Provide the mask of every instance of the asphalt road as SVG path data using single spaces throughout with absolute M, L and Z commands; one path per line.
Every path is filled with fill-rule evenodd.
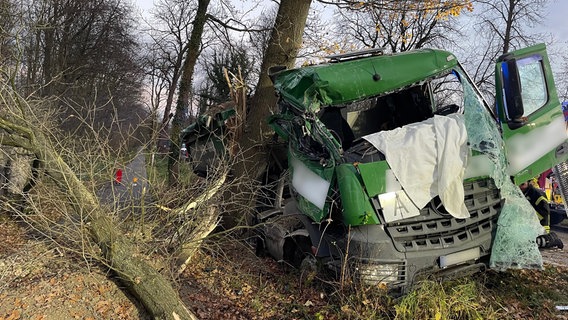
M 110 181 L 102 187 L 98 195 L 102 203 L 107 205 L 111 205 L 117 208 L 123 208 L 127 206 L 132 207 L 140 206 L 143 199 L 146 204 L 149 196 L 148 189 L 149 185 L 147 177 L 145 162 L 145 154 L 140 151 L 131 162 L 126 165 L 122 170 L 122 178 L 120 182 Z
M 565 246 L 564 249 L 550 248 L 552 249 L 541 249 L 541 254 L 545 263 L 556 265 L 568 266 L 568 222 L 565 221 L 560 224 L 552 226 L 551 231 L 555 232 L 563 242 Z

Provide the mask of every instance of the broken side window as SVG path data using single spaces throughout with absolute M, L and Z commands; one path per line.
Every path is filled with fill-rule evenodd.
M 547 102 L 548 98 L 546 86 L 546 81 L 544 76 L 544 72 L 542 64 L 542 56 L 537 55 L 517 60 L 517 69 L 519 74 L 520 80 L 524 112 L 524 116 L 528 116 L 541 107 Z

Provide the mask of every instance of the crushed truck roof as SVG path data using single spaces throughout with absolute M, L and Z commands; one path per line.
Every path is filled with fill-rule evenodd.
M 274 78 L 274 87 L 287 102 L 300 109 L 310 109 L 315 112 L 322 106 L 337 105 L 345 104 L 396 90 L 423 80 L 456 66 L 458 62 L 454 55 L 447 51 L 432 49 L 423 49 L 409 52 L 357 58 L 339 62 L 333 62 L 282 71 L 276 74 Z M 400 77 L 400 73 L 412 75 L 407 77 Z

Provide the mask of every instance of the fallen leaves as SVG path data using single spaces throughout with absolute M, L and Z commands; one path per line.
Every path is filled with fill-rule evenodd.
M 19 279 L 17 285 L 12 286 L 0 293 L 0 320 L 29 319 L 33 320 L 58 319 L 82 319 L 86 320 L 105 319 L 124 319 L 128 320 L 140 318 L 140 312 L 116 285 L 103 274 L 91 273 L 85 269 L 59 266 L 57 272 L 47 272 L 41 277 L 26 277 Z
M 0 233 L 0 256 L 7 255 L 13 253 L 18 252 L 19 248 L 25 243 L 24 236 L 24 230 L 16 223 L 6 218 L 5 221 L 0 222 L 0 230 L 3 230 Z
M 305 319 L 330 320 L 350 318 L 361 319 L 356 307 L 370 309 L 377 305 L 376 299 L 366 296 L 349 304 L 338 301 L 338 293 L 316 281 L 310 286 L 302 285 L 295 270 L 287 269 L 270 258 L 259 258 L 243 249 L 236 243 L 223 246 L 223 254 L 200 254 L 192 268 L 184 273 L 180 281 L 182 299 L 202 320 L 213 319 L 241 320 L 270 319 Z M 41 262 L 46 266 L 39 272 L 32 272 L 0 292 L 0 320 L 30 319 L 35 320 L 58 319 L 119 319 L 128 320 L 139 319 L 141 312 L 105 274 L 74 266 L 64 257 L 51 255 Z M 544 317 L 552 315 L 556 305 L 568 305 L 568 269 L 555 266 L 546 266 L 545 270 L 522 270 L 492 275 L 493 293 L 480 296 L 478 303 L 497 305 L 512 319 L 526 319 L 536 314 Z M 548 288 L 547 294 L 554 293 L 558 300 L 541 302 L 540 290 Z M 21 251 L 34 263 L 41 254 L 35 246 L 28 252 Z M 7 265 L 7 259 L 3 260 L 0 252 L 0 261 Z M 567 319 L 557 313 L 557 319 Z M 433 314 L 433 319 L 438 318 L 438 314 Z
M 11 314 L 5 319 L 8 320 L 15 320 L 20 319 L 21 313 L 21 311 L 17 310 L 13 310 Z

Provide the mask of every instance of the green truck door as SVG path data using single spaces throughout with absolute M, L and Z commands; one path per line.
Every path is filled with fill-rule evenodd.
M 561 105 L 558 98 L 550 65 L 544 44 L 540 44 L 503 55 L 497 60 L 496 69 L 496 104 L 497 112 L 501 125 L 509 166 L 509 175 L 514 176 L 516 184 L 534 177 L 568 158 L 568 150 L 566 124 L 564 119 Z

